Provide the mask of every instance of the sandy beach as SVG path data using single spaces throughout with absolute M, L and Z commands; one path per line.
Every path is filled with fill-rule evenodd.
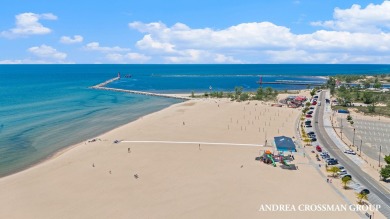
M 310 163 L 303 149 L 298 149 L 293 163 L 298 166 L 299 170 L 288 170 L 258 162 L 255 158 L 265 150 L 275 150 L 272 146 L 273 137 L 282 135 L 291 137 L 295 135 L 295 122 L 301 110 L 282 107 L 272 107 L 268 104 L 256 101 L 238 103 L 225 99 L 196 99 L 171 106 L 163 110 L 143 117 L 133 122 L 96 137 L 96 141 L 81 143 L 51 159 L 26 170 L 0 179 L 0 218 L 265 218 L 331 218 L 359 218 L 359 215 L 351 211 L 332 212 L 310 211 L 259 211 L 262 205 L 271 204 L 307 205 L 316 204 L 334 204 L 347 205 L 346 200 L 330 186 L 317 169 L 317 165 Z M 193 143 L 136 143 L 128 141 L 176 141 Z M 196 142 L 225 143 L 219 144 L 195 143 Z M 235 144 L 250 144 L 262 146 L 234 145 Z M 122 141 L 114 144 L 115 140 Z

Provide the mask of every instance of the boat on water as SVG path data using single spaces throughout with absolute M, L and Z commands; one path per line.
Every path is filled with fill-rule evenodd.
M 126 73 L 125 78 L 131 78 L 133 76 L 131 74 L 127 74 Z

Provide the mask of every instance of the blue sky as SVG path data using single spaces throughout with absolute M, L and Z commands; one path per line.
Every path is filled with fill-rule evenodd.
M 390 1 L 312 0 L 275 0 L 271 1 L 249 0 L 234 1 L 196 0 L 176 1 L 172 0 L 158 1 L 145 0 L 141 1 L 118 0 L 108 1 L 51 1 L 3 0 L 0 10 L 0 63 L 179 63 L 390 63 Z

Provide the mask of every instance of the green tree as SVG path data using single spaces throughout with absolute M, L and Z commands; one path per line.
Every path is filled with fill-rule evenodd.
M 239 99 L 242 101 L 245 101 L 249 99 L 249 97 L 248 93 L 243 93 L 241 94 Z
M 242 94 L 243 90 L 243 87 L 239 86 L 238 88 L 236 85 L 235 90 L 235 99 L 239 99 L 241 94 Z
M 351 181 L 352 180 L 350 176 L 344 176 L 343 178 L 342 176 L 341 182 L 342 180 L 343 188 L 346 189 L 349 187 L 347 186 Z
M 390 165 L 390 155 L 385 155 L 384 159 L 387 164 Z
M 374 93 L 365 91 L 364 93 L 363 91 L 362 99 L 365 104 L 371 104 L 373 100 L 373 94 Z
M 381 168 L 380 173 L 381 177 L 385 180 L 388 180 L 386 179 L 390 178 L 390 155 L 386 155 L 384 158 L 384 159 L 387 164 L 385 167 Z
M 273 91 L 274 90 L 270 87 L 266 87 L 265 91 L 265 95 L 268 97 L 272 95 Z
M 386 165 L 386 166 L 381 168 L 380 173 L 381 177 L 385 180 L 388 180 L 386 179 L 390 178 L 390 165 Z
M 314 90 L 316 89 L 312 89 L 310 92 L 311 97 L 313 97 L 314 96 L 316 91 Z
M 369 80 L 365 80 L 363 83 L 363 87 L 367 89 L 368 88 L 370 87 L 370 81 Z
M 332 173 L 332 177 L 336 177 L 337 173 L 341 170 L 336 166 L 333 166 L 329 168 L 328 167 L 327 172 L 331 172 Z
M 357 88 L 354 93 L 354 98 L 356 101 L 360 100 L 360 92 Z
M 364 193 L 356 193 L 356 196 L 358 200 L 358 204 L 362 205 L 363 204 L 363 200 L 368 200 L 368 194 Z
M 373 86 L 373 88 L 380 89 L 382 86 L 383 85 L 379 82 L 375 82 Z
M 259 87 L 256 92 L 255 99 L 258 100 L 263 100 L 264 98 L 264 91 L 262 87 Z

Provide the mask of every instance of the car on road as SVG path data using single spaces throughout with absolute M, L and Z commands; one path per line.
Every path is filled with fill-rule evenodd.
M 318 145 L 317 144 L 316 149 L 318 152 L 322 152 L 322 148 Z
M 344 153 L 354 155 L 356 155 L 356 152 L 350 149 L 346 150 L 345 149 Z
M 318 102 L 318 106 L 321 106 L 321 102 L 319 100 Z

